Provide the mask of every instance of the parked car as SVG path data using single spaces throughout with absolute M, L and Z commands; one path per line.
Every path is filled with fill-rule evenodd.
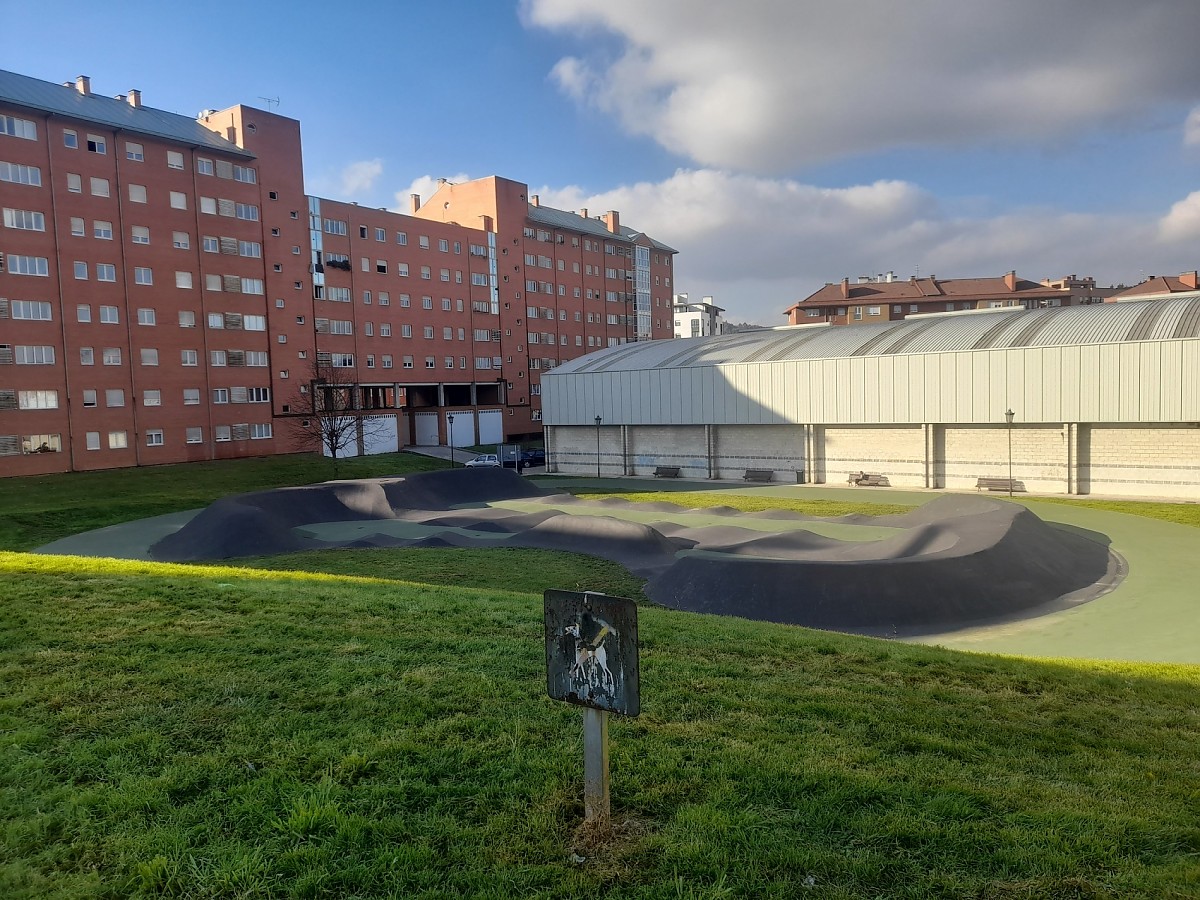
M 500 459 L 494 454 L 482 454 L 464 463 L 466 467 L 501 467 Z
M 530 448 L 521 452 L 521 460 L 527 466 L 533 466 L 544 465 L 546 458 L 544 449 L 538 448 Z

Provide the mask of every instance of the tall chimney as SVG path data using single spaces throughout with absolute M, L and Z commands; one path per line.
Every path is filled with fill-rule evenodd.
M 75 88 L 81 95 L 90 95 L 91 91 L 90 82 L 90 77 L 85 75 L 78 75 L 75 81 Z
M 127 101 L 132 108 L 141 108 L 141 92 L 137 89 L 130 89 L 127 95 Z
M 1004 282 L 1007 288 L 1011 291 L 1016 291 L 1017 279 L 1015 270 L 1012 270 L 1004 276 Z
M 607 212 L 604 218 L 605 223 L 610 233 L 616 234 L 620 234 L 619 211 L 611 210 Z
M 588 218 L 588 208 L 581 208 L 579 214 L 582 218 Z
M 1194 270 L 1189 272 L 1185 272 L 1180 275 L 1180 280 L 1183 287 L 1192 290 L 1196 290 L 1200 289 L 1200 273 Z
M 843 298 L 849 298 L 850 294 L 850 288 L 849 279 L 848 276 L 842 279 L 841 284 L 841 293 Z
M 529 194 L 529 206 L 541 206 L 542 202 L 541 198 L 536 194 Z
M 410 196 L 410 200 L 411 212 L 415 214 L 418 212 L 421 206 L 421 197 L 419 193 L 412 193 Z

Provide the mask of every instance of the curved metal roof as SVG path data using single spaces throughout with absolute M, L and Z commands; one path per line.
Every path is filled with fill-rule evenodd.
M 1030 310 L 1005 308 L 918 316 L 886 323 L 847 326 L 815 325 L 790 326 L 719 336 L 625 344 L 565 362 L 552 373 L 580 373 L 861 356 L 886 356 L 991 349 L 1123 343 L 1137 341 L 1200 339 L 1200 298 L 1191 298 L 1101 304 Z

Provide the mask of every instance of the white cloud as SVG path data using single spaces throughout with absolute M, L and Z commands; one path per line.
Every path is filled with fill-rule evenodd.
M 1196 191 L 1174 204 L 1169 211 L 1159 222 L 1159 233 L 1164 241 L 1186 241 L 1200 238 L 1200 191 Z
M 343 196 L 357 197 L 370 191 L 383 171 L 383 163 L 380 158 L 358 161 L 349 164 L 340 173 L 339 189 Z
M 1196 106 L 1190 112 L 1185 121 L 1184 128 L 1184 145 L 1191 147 L 1200 147 L 1200 106 Z
M 710 166 L 779 173 L 809 162 L 906 146 L 1054 143 L 1074 140 L 1082 130 L 1130 122 L 1164 103 L 1194 103 L 1200 76 L 1200 55 L 1194 52 L 1195 35 L 1200 33 L 1200 5 L 1193 0 L 1016 0 L 962 5 L 961 0 L 859 0 L 849 3 L 760 0 L 704 4 L 683 0 L 523 0 L 522 17 L 528 26 L 574 33 L 587 41 L 589 53 L 561 59 L 550 74 L 568 96 L 612 114 L 629 133 L 647 135 L 668 149 Z
M 1023 209 L 991 216 L 954 215 L 922 187 L 903 181 L 885 181 L 830 190 L 794 181 L 699 169 L 681 170 L 659 183 L 642 182 L 591 195 L 576 187 L 534 189 L 543 204 L 563 209 L 588 208 L 591 215 L 618 209 L 623 224 L 643 230 L 680 250 L 673 290 L 713 296 L 733 320 L 783 325 L 783 310 L 827 282 L 893 270 L 904 279 L 916 273 L 944 278 L 1000 275 L 1012 269 L 1032 280 L 1075 274 L 1095 276 L 1100 284 L 1137 282 L 1139 271 L 1172 273 L 1195 267 L 1194 248 L 1177 243 L 1182 235 L 1200 233 L 1200 191 L 1176 205 L 1161 223 L 1152 217 L 1111 214 L 1082 214 L 1060 209 Z
M 394 194 L 394 202 L 393 211 L 408 214 L 412 211 L 411 196 L 415 194 L 420 196 L 422 204 L 428 200 L 437 189 L 439 185 L 439 177 L 424 175 L 416 178 L 405 188 L 398 190 Z M 459 173 L 445 179 L 455 183 L 471 181 L 471 176 L 465 173 Z

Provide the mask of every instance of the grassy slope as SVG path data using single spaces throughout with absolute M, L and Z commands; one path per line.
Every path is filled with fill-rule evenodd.
M 581 835 L 579 714 L 544 697 L 540 595 L 529 592 L 0 554 L 3 575 L 0 770 L 0 894 L 7 896 L 597 896 L 798 896 L 810 876 L 823 897 L 1189 896 L 1198 888 L 1196 803 L 1197 669 L 1185 667 L 1030 663 L 644 608 L 641 613 L 643 716 L 612 722 L 614 801 L 622 827 L 617 841 L 597 848 Z M 514 567 L 530 570 L 541 563 L 514 552 Z

